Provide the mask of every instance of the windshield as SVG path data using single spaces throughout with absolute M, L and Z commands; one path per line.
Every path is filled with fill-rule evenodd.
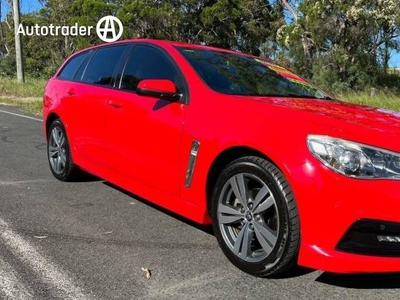
M 235 95 L 258 96 L 272 96 L 331 99 L 328 95 L 318 89 L 304 79 L 279 66 L 267 61 L 254 57 L 211 50 L 176 47 L 189 62 L 208 86 L 214 90 L 221 93 Z

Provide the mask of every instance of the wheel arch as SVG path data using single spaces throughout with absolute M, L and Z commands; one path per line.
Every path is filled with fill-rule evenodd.
M 266 155 L 260 151 L 256 149 L 250 147 L 244 146 L 235 146 L 226 149 L 219 154 L 214 160 L 210 167 L 207 175 L 206 186 L 206 190 L 207 210 L 209 214 L 211 210 L 211 198 L 214 187 L 217 180 L 222 171 L 228 164 L 237 159 L 242 157 L 249 156 L 256 156 L 267 160 L 274 164 L 274 162 Z
M 59 115 L 53 112 L 49 114 L 46 119 L 46 128 L 45 126 L 46 130 L 45 132 L 46 136 L 46 139 L 48 139 L 48 131 L 50 127 L 50 126 L 56 119 L 60 119 Z

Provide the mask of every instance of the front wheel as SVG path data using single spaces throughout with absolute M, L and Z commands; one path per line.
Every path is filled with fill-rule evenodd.
M 237 267 L 243 271 L 253 275 L 263 277 L 277 274 L 287 270 L 295 265 L 300 242 L 300 226 L 297 208 L 293 194 L 283 174 L 272 164 L 266 160 L 258 157 L 248 156 L 236 160 L 227 166 L 220 175 L 213 192 L 211 209 L 214 231 L 221 247 L 228 259 Z

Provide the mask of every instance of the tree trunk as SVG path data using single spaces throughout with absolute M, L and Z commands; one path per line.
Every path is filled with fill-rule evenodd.
M 3 43 L 3 49 L 0 49 L 0 51 L 5 52 L 6 56 L 7 55 L 9 54 L 9 50 L 4 33 L 3 26 L 3 22 L 1 20 L 2 15 L 1 4 L 1 0 L 0 1 L 0 42 Z
M 312 75 L 312 62 L 311 51 L 311 47 L 310 43 L 308 39 L 305 35 L 305 33 L 302 33 L 302 39 L 301 37 L 302 42 L 304 59 L 304 76 L 309 77 L 313 76 Z
M 389 61 L 390 57 L 388 41 L 385 41 L 383 57 L 383 61 L 384 73 L 386 74 L 388 70 L 389 66 Z
M 303 70 L 302 69 L 303 73 L 306 77 L 311 77 L 312 73 L 312 68 L 311 45 L 309 39 L 308 40 L 306 29 L 302 27 L 301 38 L 303 50 L 304 61 Z M 286 0 L 280 0 L 280 1 L 288 11 L 293 18 L 294 22 L 297 23 L 298 21 L 298 14 L 299 14 L 295 7 L 292 7 L 288 1 Z

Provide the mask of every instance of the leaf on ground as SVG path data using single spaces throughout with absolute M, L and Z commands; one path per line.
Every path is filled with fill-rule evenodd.
M 37 239 L 44 239 L 48 237 L 48 235 L 35 235 L 33 236 Z
M 142 266 L 141 270 L 145 272 L 146 272 L 146 278 L 149 279 L 150 279 L 151 275 L 151 271 L 147 268 L 143 268 Z

